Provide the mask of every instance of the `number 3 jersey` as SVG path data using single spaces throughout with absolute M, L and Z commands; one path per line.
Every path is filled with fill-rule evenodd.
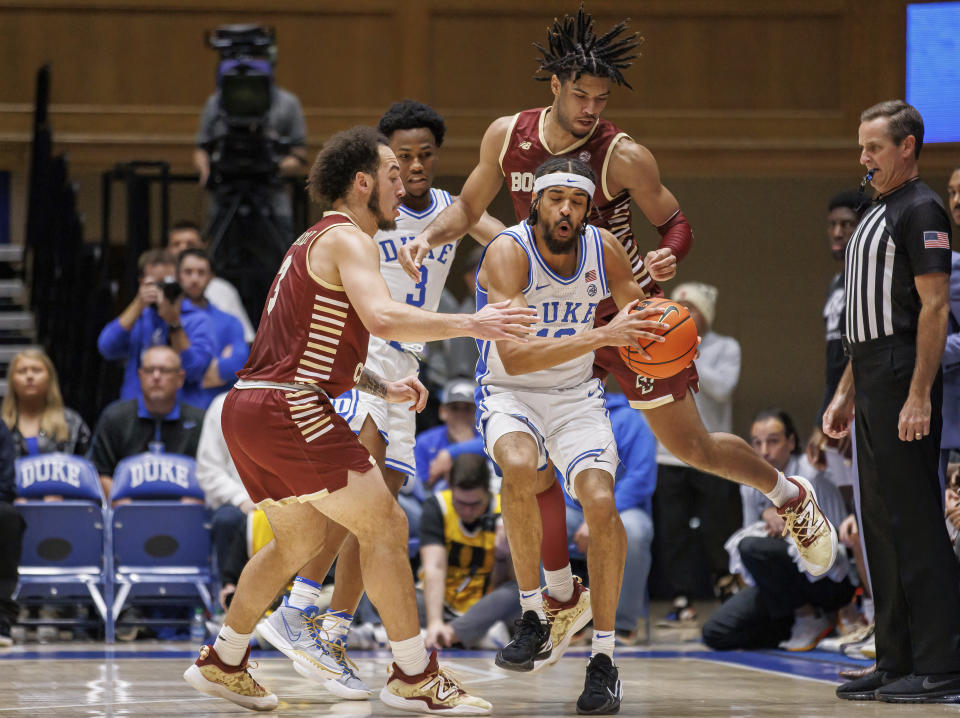
M 369 334 L 359 318 L 343 287 L 328 283 L 310 271 L 308 255 L 314 242 L 322 242 L 327 231 L 335 227 L 354 224 L 346 215 L 328 211 L 320 221 L 298 238 L 289 249 L 271 286 L 267 302 L 246 364 L 239 374 L 238 388 L 247 388 L 259 384 L 291 384 L 315 386 L 334 397 L 353 387 L 360 377 L 367 352 Z M 369 241 L 359 237 L 356 241 Z
M 593 328 L 596 307 L 609 293 L 604 270 L 602 240 L 596 227 L 590 225 L 578 239 L 576 271 L 569 277 L 560 276 L 551 269 L 538 250 L 532 227 L 524 221 L 498 235 L 495 242 L 514 241 L 522 248 L 527 257 L 527 281 L 522 293 L 528 305 L 537 310 L 536 336 L 554 338 L 576 335 Z M 499 356 L 496 341 L 477 341 L 480 352 L 476 375 L 481 398 L 489 395 L 492 387 L 537 391 L 547 391 L 573 388 L 591 379 L 594 353 L 590 352 L 558 365 L 526 374 L 512 376 L 507 373 Z M 477 310 L 488 304 L 487 291 L 477 282 Z
M 416 238 L 452 201 L 452 197 L 445 191 L 431 187 L 430 192 L 431 203 L 425 210 L 417 213 L 404 205 L 400 206 L 396 221 L 397 229 L 378 231 L 374 238 L 380 253 L 380 269 L 393 299 L 429 311 L 436 311 L 453 261 L 459 240 L 432 249 L 422 262 L 420 281 L 416 282 L 404 271 L 398 259 L 399 247 Z M 389 346 L 416 354 L 422 353 L 423 344 L 391 342 Z M 381 346 L 387 343 L 375 337 L 371 337 L 370 353 L 379 355 Z

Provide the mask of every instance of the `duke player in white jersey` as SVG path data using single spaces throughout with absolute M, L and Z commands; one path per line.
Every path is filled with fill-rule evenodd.
M 602 346 L 638 346 L 638 339 L 661 339 L 651 332 L 661 327 L 652 310 L 630 311 L 644 295 L 634 279 L 627 253 L 610 232 L 585 224 L 595 188 L 592 168 L 575 159 L 561 157 L 548 160 L 536 170 L 530 219 L 504 231 L 487 247 L 477 274 L 478 305 L 505 300 L 537 309 L 536 337 L 514 348 L 503 342 L 480 342 L 481 354 L 477 369 L 479 421 L 486 449 L 503 473 L 501 496 L 504 519 L 518 580 L 523 614 L 514 639 L 497 654 L 497 665 L 511 670 L 532 671 L 536 662 L 558 657 L 567 646 L 554 644 L 538 578 L 540 543 L 537 502 L 531 499 L 538 469 L 544 468 L 549 457 L 562 476 L 569 495 L 581 503 L 592 540 L 588 557 L 594 626 L 592 658 L 587 666 L 585 688 L 577 703 L 578 713 L 599 714 L 619 711 L 622 689 L 612 661 L 615 619 L 626 551 L 625 533 L 614 501 L 613 484 L 619 459 L 599 380 L 592 378 L 593 351 Z M 608 295 L 623 309 L 604 327 L 594 327 L 595 308 Z
M 261 623 L 261 634 L 292 659 L 297 672 L 323 683 L 329 691 L 344 699 L 365 700 L 372 694 L 346 657 L 346 637 L 363 590 L 357 541 L 343 530 L 328 531 L 323 551 L 298 573 L 292 590 L 275 616 Z M 432 186 L 445 129 L 444 119 L 430 106 L 410 100 L 394 103 L 381 118 L 378 128 L 388 139 L 398 161 L 405 192 L 393 230 L 379 230 L 374 237 L 380 252 L 380 269 L 393 299 L 429 311 L 436 311 L 460 239 L 433 249 L 424 261 L 419 281 L 412 280 L 397 261 L 399 248 L 417 236 L 453 199 L 449 193 Z M 407 476 L 414 477 L 415 416 L 410 406 L 388 403 L 385 398 L 353 390 L 338 397 L 333 403 L 378 464 L 388 487 L 396 497 Z M 389 342 L 371 335 L 365 367 L 390 381 L 418 375 L 423 344 Z M 293 635 L 284 621 L 284 612 L 315 611 L 322 582 L 339 553 L 333 595 L 318 636 Z M 504 228 L 502 223 L 485 214 L 469 233 L 484 245 Z M 300 625 L 292 619 L 288 625 Z

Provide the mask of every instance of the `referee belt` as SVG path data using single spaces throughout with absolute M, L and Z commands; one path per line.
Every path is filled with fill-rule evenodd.
M 841 339 L 845 355 L 851 358 L 867 356 L 877 351 L 894 347 L 907 346 L 916 347 L 916 335 L 911 333 L 898 333 L 860 342 L 851 342 L 845 335 Z

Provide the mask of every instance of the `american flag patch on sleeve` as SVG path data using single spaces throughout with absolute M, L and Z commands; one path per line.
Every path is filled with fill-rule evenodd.
M 589 269 L 585 274 L 585 281 L 590 282 L 597 280 L 597 272 L 593 269 Z
M 948 234 L 946 232 L 938 231 L 923 231 L 923 241 L 925 249 L 950 249 Z

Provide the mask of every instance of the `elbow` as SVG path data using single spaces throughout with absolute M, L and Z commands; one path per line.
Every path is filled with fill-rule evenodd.
M 507 375 L 510 376 L 518 376 L 529 372 L 529 370 L 521 365 L 522 364 L 515 359 L 508 359 L 501 354 L 501 362 Z
M 371 316 L 364 318 L 363 322 L 369 333 L 382 339 L 390 341 L 396 338 L 393 334 L 392 328 L 393 324 L 385 314 L 380 312 L 374 312 Z

